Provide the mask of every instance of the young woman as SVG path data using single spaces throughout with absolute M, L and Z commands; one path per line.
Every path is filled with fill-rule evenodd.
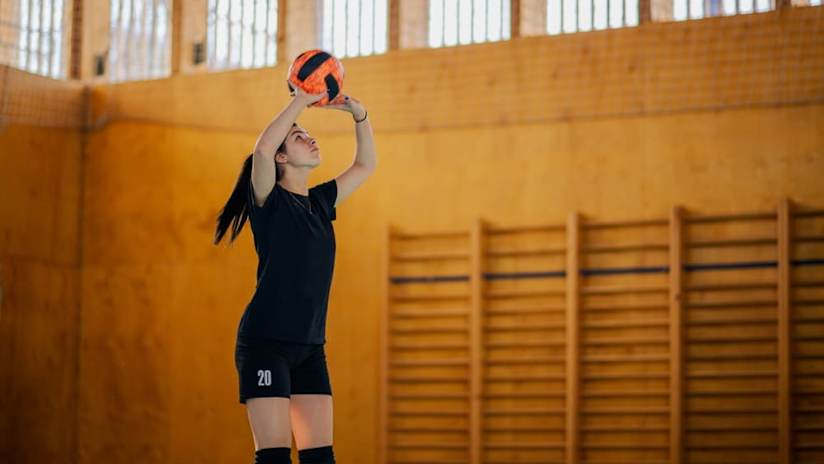
M 357 143 L 353 164 L 335 178 L 310 188 L 306 186 L 310 171 L 321 163 L 320 148 L 314 138 L 295 122 L 302 110 L 322 98 L 325 94 L 307 94 L 293 84 L 292 100 L 269 124 L 258 138 L 252 154 L 247 157 L 231 196 L 218 217 L 214 243 L 218 244 L 231 223 L 233 241 L 249 217 L 258 258 L 256 289 L 239 322 L 235 352 L 235 363 L 238 374 L 240 402 L 245 404 L 255 446 L 255 463 L 290 463 L 291 433 L 294 434 L 301 464 L 335 462 L 332 446 L 333 416 L 331 389 L 324 348 L 328 297 L 333 273 L 336 244 L 332 222 L 336 217 L 336 207 L 375 171 L 376 157 L 370 123 L 365 109 L 356 99 L 342 94 L 321 108 L 341 110 L 352 113 Z

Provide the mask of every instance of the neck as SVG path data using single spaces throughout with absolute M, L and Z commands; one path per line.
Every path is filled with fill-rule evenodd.
M 284 189 L 297 194 L 308 195 L 308 183 L 309 169 L 297 169 L 295 170 L 285 170 L 282 177 L 278 182 Z

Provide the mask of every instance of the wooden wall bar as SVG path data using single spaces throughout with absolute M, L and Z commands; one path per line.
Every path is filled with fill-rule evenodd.
M 677 206 L 672 209 L 670 217 L 670 241 L 669 246 L 670 254 L 669 271 L 670 319 L 669 331 L 670 339 L 670 407 L 669 460 L 671 464 L 681 464 L 683 460 L 683 327 L 683 263 L 684 259 L 683 234 L 683 208 Z
M 791 440 L 791 463 L 815 463 L 824 462 L 824 210 L 804 210 L 794 204 L 791 214 L 787 214 L 792 225 L 788 234 L 791 264 L 790 275 L 788 279 L 791 290 L 789 299 L 791 359 L 790 372 L 790 384 L 791 392 L 789 412 Z
M 675 206 L 669 218 L 606 222 L 583 219 L 573 211 L 564 225 L 501 226 L 477 220 L 468 230 L 416 233 L 389 231 L 386 246 L 386 310 L 383 323 L 380 463 L 456 463 L 696 464 L 824 462 L 824 290 L 824 211 L 801 208 L 785 200 L 774 211 L 704 216 Z
M 579 452 L 580 431 L 579 427 L 580 399 L 580 380 L 579 373 L 580 351 L 580 307 L 579 303 L 580 279 L 580 220 L 576 212 L 570 213 L 567 221 L 566 256 L 566 383 L 566 399 L 565 462 L 572 464 L 580 463 Z
M 791 384 L 792 369 L 791 364 L 791 302 L 790 298 L 791 284 L 791 208 L 790 201 L 786 199 L 779 204 L 777 221 L 778 291 L 778 310 L 777 314 L 778 342 L 778 388 L 777 392 L 778 420 L 778 460 L 779 464 L 788 464 L 792 463 L 791 446 L 791 426 L 790 422 L 791 408 L 790 398 L 792 389 Z

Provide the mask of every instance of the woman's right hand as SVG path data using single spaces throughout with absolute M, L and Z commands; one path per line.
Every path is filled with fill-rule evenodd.
M 290 94 L 296 99 L 300 100 L 304 102 L 306 106 L 310 106 L 320 100 L 324 98 L 328 93 L 328 91 L 321 92 L 316 94 L 307 93 L 288 79 L 287 81 L 293 90 Z

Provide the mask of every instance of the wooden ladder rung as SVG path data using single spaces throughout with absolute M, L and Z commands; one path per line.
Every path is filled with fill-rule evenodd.
M 582 340 L 581 344 L 584 346 L 594 346 L 617 345 L 630 345 L 653 344 L 669 343 L 669 337 L 617 337 L 613 338 L 604 338 L 588 340 Z
M 731 333 L 726 336 L 697 336 L 693 335 L 686 337 L 689 341 L 689 343 L 719 343 L 723 344 L 728 343 L 753 342 L 772 342 L 777 340 L 777 335 L 758 336 L 740 335 L 736 334 L 734 337 Z M 799 339 L 799 336 L 793 336 L 794 339 Z
M 520 450 L 540 450 L 563 449 L 565 448 L 565 443 L 561 442 L 487 442 L 482 445 L 486 449 L 503 450 L 507 449 Z
M 446 342 L 428 343 L 398 343 L 396 342 L 389 348 L 401 350 L 423 350 L 446 349 L 468 349 L 469 347 L 466 342 L 456 342 L 450 343 Z
M 585 312 L 592 312 L 609 311 L 624 310 L 647 309 L 656 309 L 669 310 L 669 303 L 635 303 L 633 304 L 613 304 L 606 306 L 595 306 L 591 305 L 589 306 L 583 305 L 581 310 Z
M 403 328 L 399 327 L 394 327 L 389 330 L 394 333 L 413 334 L 448 333 L 465 333 L 469 331 L 469 328 L 465 327 L 439 327 L 423 328 L 407 327 Z
M 773 237 L 762 237 L 760 238 L 725 239 L 723 240 L 705 240 L 688 242 L 683 245 L 687 248 L 706 248 L 729 247 L 771 246 L 775 246 L 778 239 Z
M 431 358 L 429 359 L 397 360 L 391 362 L 392 367 L 410 367 L 433 366 L 463 366 L 469 364 L 469 358 L 457 358 L 453 359 L 445 358 Z
M 598 295 L 621 294 L 644 293 L 668 293 L 670 288 L 666 286 L 654 285 L 652 286 L 597 286 L 583 287 L 580 291 L 581 295 Z
M 598 220 L 582 221 L 581 226 L 585 229 L 598 229 L 621 228 L 655 226 L 668 226 L 670 222 L 666 219 L 650 219 L 646 220 L 637 220 L 615 221 L 604 221 Z
M 487 308 L 482 311 L 488 315 L 501 315 L 524 314 L 547 313 L 553 313 L 564 312 L 566 308 L 560 305 L 541 305 L 539 306 L 512 306 L 504 308 Z
M 465 251 L 419 251 L 415 252 L 410 252 L 396 253 L 390 258 L 398 261 L 422 261 L 445 260 L 465 260 L 470 258 L 470 254 Z
M 393 231 L 391 234 L 391 238 L 399 240 L 414 240 L 440 238 L 456 238 L 469 237 L 470 231 L 456 230 L 450 231 L 426 232 L 413 232 Z
M 686 326 L 700 327 L 705 326 L 733 325 L 746 324 L 772 324 L 777 322 L 777 316 L 769 315 L 758 317 L 747 317 L 747 318 L 724 316 L 715 316 L 711 317 L 703 317 L 699 318 L 691 317 L 685 323 Z
M 403 443 L 390 443 L 390 447 L 398 449 L 409 449 L 442 450 L 465 449 L 470 445 L 467 443 L 448 443 L 429 441 L 431 442 Z
M 644 397 L 652 397 L 669 396 L 671 391 L 637 390 L 619 390 L 615 391 L 611 390 L 612 391 L 587 391 L 581 394 L 582 397 L 589 398 L 601 398 Z
M 466 416 L 470 413 L 467 411 L 451 411 L 440 409 L 426 409 L 418 408 L 413 411 L 403 411 L 393 410 L 389 411 L 389 415 L 402 416 L 436 416 L 459 417 Z
M 553 329 L 563 329 L 567 325 L 563 322 L 548 322 L 544 323 L 535 323 L 513 324 L 498 324 L 494 325 L 488 324 L 483 328 L 489 332 L 514 332 L 535 331 Z
M 615 407 L 613 408 L 583 408 L 580 410 L 580 414 L 603 415 L 639 414 L 669 414 L 669 407 L 649 407 L 645 408 L 629 407 Z
M 657 250 L 662 251 L 668 251 L 669 247 L 668 243 L 639 243 L 635 244 L 609 245 L 595 245 L 581 248 L 581 254 L 595 254 L 608 253 Z
M 518 297 L 552 296 L 565 296 L 565 290 L 532 289 L 524 289 L 522 290 L 492 290 L 486 292 L 485 296 L 489 298 Z
M 490 393 L 485 393 L 480 396 L 491 399 L 494 398 L 563 398 L 567 395 L 563 392 L 532 391 L 516 391 L 512 392 Z
M 705 397 L 724 396 L 741 397 L 752 396 L 775 395 L 777 391 L 776 389 L 752 389 L 750 390 L 712 390 L 694 391 L 684 392 L 685 396 L 692 397 Z
M 583 321 L 580 325 L 584 328 L 630 328 L 653 327 L 668 327 L 670 323 L 669 319 L 653 319 L 651 320 L 620 320 L 598 321 Z
M 389 381 L 395 383 L 453 383 L 466 382 L 466 378 L 462 377 L 448 377 L 426 376 L 417 375 L 411 376 L 406 376 L 390 375 L 388 378 Z
M 491 225 L 487 226 L 486 231 L 487 235 L 500 235 L 516 233 L 522 233 L 538 231 L 566 231 L 566 225 L 562 224 L 550 224 L 548 225 L 533 225 L 511 226 L 503 226 Z
M 777 283 L 771 282 L 763 282 L 737 283 L 700 284 L 683 285 L 683 290 L 688 292 L 691 291 L 717 291 L 740 290 L 769 289 L 770 290 L 777 288 Z
M 684 308 L 721 308 L 744 307 L 754 306 L 758 307 L 769 306 L 777 306 L 778 304 L 777 300 L 741 300 L 737 301 L 713 302 L 699 302 L 685 303 Z
M 485 252 L 485 256 L 494 258 L 511 257 L 555 255 L 566 255 L 566 248 L 558 248 L 546 247 L 548 248 L 524 249 L 519 250 L 515 249 L 505 250 L 489 250 Z
M 529 347 L 561 347 L 565 346 L 565 342 L 556 340 L 555 341 L 543 340 L 519 340 L 515 341 L 485 341 L 485 347 L 504 348 Z
M 390 295 L 390 299 L 394 301 L 419 301 L 442 300 L 457 300 L 467 299 L 471 296 L 465 293 L 457 294 L 434 294 L 416 295 Z
M 581 448 L 586 449 L 608 450 L 647 449 L 645 450 L 658 449 L 669 449 L 669 444 L 642 443 L 585 443 L 581 444 Z
M 685 378 L 753 378 L 774 377 L 778 375 L 777 371 L 752 370 L 740 371 L 734 371 L 726 370 L 722 371 L 710 370 L 705 371 L 699 371 L 691 372 L 689 371 L 685 373 Z
M 491 416 L 508 416 L 506 415 L 521 416 L 547 415 L 562 414 L 566 412 L 565 408 L 536 408 L 526 407 L 522 408 L 510 407 L 501 407 L 497 408 L 488 408 L 483 411 L 484 415 Z
M 443 309 L 411 310 L 395 310 L 390 313 L 390 317 L 406 318 L 445 317 L 466 316 L 470 312 L 466 309 L 460 308 L 445 308 Z
M 708 215 L 685 215 L 682 221 L 686 224 L 694 224 L 718 222 L 733 221 L 751 221 L 774 220 L 776 219 L 776 213 L 772 212 L 754 212 L 752 213 L 738 213 L 730 214 Z
M 582 362 L 589 363 L 611 363 L 634 362 L 661 361 L 669 361 L 671 357 L 667 354 L 633 354 L 631 355 L 584 355 L 581 359 Z
M 639 372 L 635 373 L 607 373 L 583 375 L 581 377 L 583 381 L 594 380 L 617 379 L 627 380 L 638 379 L 666 379 L 670 376 L 669 372 Z
M 507 382 L 525 380 L 560 380 L 565 379 L 565 374 L 560 373 L 556 374 L 546 373 L 547 374 L 529 373 L 522 373 L 518 374 L 513 374 L 503 377 L 485 375 L 484 380 L 492 382 L 499 382 L 503 381 Z
M 395 394 L 389 395 L 394 399 L 401 399 L 436 400 L 443 400 L 447 401 L 451 400 L 468 398 L 468 393 L 464 392 L 440 392 L 438 393 L 417 393 Z
M 563 355 L 557 355 L 553 356 L 517 357 L 503 357 L 489 358 L 483 361 L 487 365 L 527 365 L 542 364 L 556 362 L 563 362 L 567 358 Z
M 824 242 L 824 235 L 800 235 L 792 238 L 793 244 L 803 243 L 807 243 Z

